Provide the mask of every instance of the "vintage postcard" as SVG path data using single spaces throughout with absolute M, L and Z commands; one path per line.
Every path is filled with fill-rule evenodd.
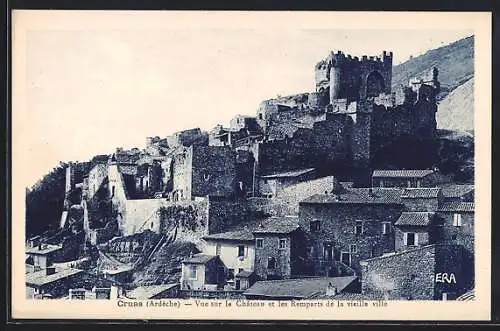
M 490 320 L 491 146 L 491 13 L 359 12 L 236 12 L 13 11 L 12 94 L 12 318 L 41 319 L 318 320 Z

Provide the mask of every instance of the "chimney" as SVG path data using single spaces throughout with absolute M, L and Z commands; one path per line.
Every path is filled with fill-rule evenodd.
M 39 243 L 38 246 L 38 250 L 42 250 L 42 243 Z
M 56 267 L 48 267 L 44 270 L 46 270 L 46 274 L 47 276 L 52 275 L 56 273 L 55 268 Z

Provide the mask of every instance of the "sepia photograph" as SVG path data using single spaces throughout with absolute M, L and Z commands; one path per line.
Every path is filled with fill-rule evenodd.
M 13 300 L 19 302 L 18 314 L 24 316 L 44 307 L 36 318 L 55 317 L 54 304 L 66 305 L 60 317 L 103 318 L 98 311 L 84 313 L 72 307 L 104 307 L 122 318 L 183 318 L 177 313 L 213 319 L 232 318 L 219 312 L 225 309 L 241 319 L 279 318 L 341 319 L 363 309 L 369 313 L 358 318 L 394 318 L 401 303 L 410 317 L 412 304 L 431 305 L 419 318 L 462 318 L 435 308 L 451 304 L 463 307 L 471 319 L 489 318 L 490 237 L 489 154 L 490 101 L 489 62 L 479 59 L 491 59 L 490 15 L 477 13 L 431 13 L 451 22 L 446 26 L 430 18 L 424 29 L 418 22 L 429 13 L 393 14 L 394 20 L 384 19 L 383 13 L 334 13 L 110 12 L 18 11 L 13 13 L 13 269 Z M 266 316 L 259 309 L 272 306 Z M 237 310 L 254 311 L 252 316 Z

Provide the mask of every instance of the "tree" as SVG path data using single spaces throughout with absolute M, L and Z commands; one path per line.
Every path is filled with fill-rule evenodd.
M 63 204 L 65 196 L 65 171 L 68 165 L 62 162 L 56 167 L 41 180 L 31 188 L 26 188 L 26 236 L 28 237 L 40 234 L 45 231 L 57 228 L 63 209 Z

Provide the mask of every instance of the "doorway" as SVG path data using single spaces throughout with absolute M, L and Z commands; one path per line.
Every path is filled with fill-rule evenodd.
M 347 252 L 342 252 L 341 255 L 341 262 L 349 266 L 351 265 L 351 254 Z

